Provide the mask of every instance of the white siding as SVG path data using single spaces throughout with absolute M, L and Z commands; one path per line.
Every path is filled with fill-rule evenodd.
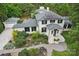
M 59 24 L 62 28 L 64 25 L 64 21 L 63 19 L 62 23 L 58 23 L 58 21 L 57 19 L 57 24 Z
M 42 24 L 42 21 L 38 21 L 39 31 L 40 33 L 48 35 L 48 29 L 47 30 L 47 32 L 41 32 L 42 30 L 41 31 L 42 27 L 46 27 L 47 28 L 46 25 L 49 24 L 49 21 L 47 21 L 47 24 Z
M 36 27 L 36 31 L 32 31 L 31 27 L 28 28 L 30 28 L 30 32 L 25 32 L 30 34 L 38 31 L 38 27 Z
M 24 28 L 15 28 L 14 30 L 20 31 L 24 31 Z
M 42 27 L 45 27 L 49 24 L 51 24 L 49 19 L 48 21 L 47 19 L 47 24 L 42 24 L 42 21 L 38 21 L 39 31 L 40 33 L 48 35 L 48 28 L 47 31 L 46 33 L 41 32 Z M 62 23 L 58 23 L 58 20 L 55 20 L 55 23 L 52 24 L 57 24 L 61 26 L 62 28 L 64 24 L 64 19 Z M 60 34 L 62 32 L 60 29 Z
M 59 34 L 60 36 L 62 31 L 63 30 L 59 29 L 59 32 L 58 32 L 56 37 L 54 36 L 52 35 L 54 34 L 50 34 L 52 33 L 50 32 L 54 30 L 49 30 L 48 37 L 48 42 L 49 44 L 54 43 L 56 42 L 53 40 L 57 37 L 58 39 Z M 59 37 L 59 39 L 60 39 L 60 38 Z M 62 40 L 62 39 L 61 38 L 61 40 Z

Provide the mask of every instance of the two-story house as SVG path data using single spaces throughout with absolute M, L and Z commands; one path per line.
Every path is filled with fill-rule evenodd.
M 13 26 L 13 29 L 16 30 L 21 31 L 25 31 L 27 33 L 32 33 L 37 31 L 42 34 L 44 34 L 48 36 L 48 42 L 51 43 L 55 43 L 55 41 L 60 42 L 64 42 L 65 40 L 63 36 L 61 34 L 64 30 L 69 29 L 71 28 L 72 24 L 69 20 L 69 18 L 64 16 L 59 15 L 54 12 L 49 10 L 49 8 L 48 6 L 46 10 L 44 7 L 41 7 L 35 11 L 35 18 L 31 19 L 33 18 L 31 18 L 27 20 L 23 21 L 23 23 L 19 24 L 18 23 Z

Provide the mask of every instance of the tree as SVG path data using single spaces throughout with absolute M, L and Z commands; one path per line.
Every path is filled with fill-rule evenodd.
M 0 4 L 0 22 L 2 22 L 6 20 L 7 18 L 7 13 L 6 9 L 5 4 Z
M 7 12 L 7 16 L 10 17 L 20 17 L 21 15 L 21 9 L 15 4 L 6 4 L 5 7 L 6 5 Z
M 3 23 L 0 22 L 0 34 L 4 29 L 5 28 Z
M 35 6 L 32 4 L 18 4 L 18 5 L 20 8 L 22 12 L 21 16 L 30 17 L 31 17 L 31 13 L 33 13 L 35 9 Z

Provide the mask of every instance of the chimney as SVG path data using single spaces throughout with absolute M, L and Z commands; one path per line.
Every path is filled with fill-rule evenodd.
M 49 7 L 47 7 L 47 11 L 49 11 Z
M 42 7 L 41 5 L 40 9 L 44 9 L 43 5 Z

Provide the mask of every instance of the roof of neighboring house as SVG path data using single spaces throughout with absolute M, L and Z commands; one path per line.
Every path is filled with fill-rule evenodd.
M 25 20 L 23 23 L 14 25 L 13 28 L 18 28 L 29 27 L 37 26 L 37 23 L 35 19 L 27 19 L 29 20 Z
M 49 20 L 52 19 L 50 20 L 56 19 L 54 20 L 59 19 L 63 19 L 63 17 L 57 14 L 56 13 L 49 10 L 49 11 L 45 9 L 40 9 L 36 10 L 37 15 L 36 13 L 36 19 L 39 20 Z
M 15 23 L 21 18 L 10 17 L 12 18 L 8 18 L 5 22 L 6 23 Z
M 47 25 L 47 27 L 49 30 L 56 29 L 63 29 L 60 25 L 56 24 L 51 24 Z

